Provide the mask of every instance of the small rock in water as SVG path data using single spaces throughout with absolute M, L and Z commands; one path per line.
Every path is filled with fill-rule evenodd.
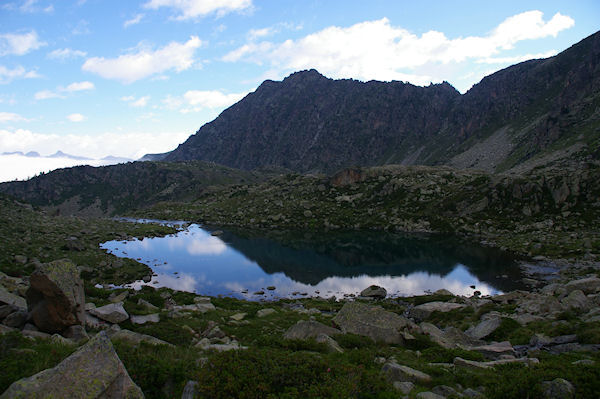
M 223 235 L 223 231 L 221 230 L 216 230 L 212 232 L 211 231 L 211 236 L 219 236 Z
M 267 289 L 268 290 L 272 291 L 276 289 L 276 287 L 274 286 L 268 286 Z

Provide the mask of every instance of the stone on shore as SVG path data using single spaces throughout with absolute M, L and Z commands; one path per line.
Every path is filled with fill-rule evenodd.
M 387 291 L 382 287 L 380 287 L 376 285 L 372 285 L 361 291 L 360 296 L 365 297 L 380 299 L 384 299 L 387 295 Z

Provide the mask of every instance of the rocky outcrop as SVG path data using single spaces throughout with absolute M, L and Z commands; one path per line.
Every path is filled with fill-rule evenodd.
M 400 344 L 404 342 L 400 331 L 411 323 L 404 317 L 392 312 L 386 311 L 379 306 L 372 306 L 356 302 L 347 302 L 333 319 L 334 323 L 340 327 L 344 333 L 350 333 L 367 336 L 375 341 L 379 341 L 391 344 Z
M 93 339 L 55 367 L 15 382 L 0 396 L 1 399 L 16 398 L 106 398 L 120 398 L 126 399 L 144 398 L 143 394 L 139 387 L 132 381 L 123 364 L 117 355 L 110 341 L 104 332 L 100 332 Z
M 42 331 L 53 333 L 60 332 L 72 325 L 84 323 L 85 319 L 84 305 L 85 307 L 83 284 L 76 266 L 70 260 L 59 260 L 39 265 L 38 269 L 31 274 L 30 281 L 30 287 L 26 294 L 28 307 L 34 324 Z

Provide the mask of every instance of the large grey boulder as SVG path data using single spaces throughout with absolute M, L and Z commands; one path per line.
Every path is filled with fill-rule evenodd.
M 465 308 L 466 305 L 457 303 L 447 302 L 440 302 L 436 301 L 426 303 L 416 306 L 409 310 L 409 316 L 421 321 L 426 319 L 434 312 L 447 312 L 458 309 Z
M 410 322 L 404 317 L 392 312 L 387 311 L 379 306 L 368 305 L 356 302 L 347 302 L 333 319 L 334 323 L 339 326 L 344 333 L 352 333 L 369 337 L 375 341 L 381 341 L 390 344 L 403 344 L 403 339 L 400 330 L 408 326 Z
M 111 340 L 117 340 L 122 341 L 128 343 L 132 345 L 137 345 L 143 342 L 152 345 L 162 345 L 173 346 L 173 345 L 165 341 L 155 337 L 145 334 L 138 333 L 125 329 L 120 329 L 118 330 L 109 330 L 109 335 Z
M 286 331 L 284 335 L 284 339 L 297 339 L 302 340 L 310 338 L 316 338 L 319 334 L 324 334 L 329 336 L 342 333 L 341 331 L 331 327 L 325 325 L 316 321 L 309 321 L 300 320 L 296 324 L 292 326 Z
M 130 317 L 123 307 L 122 301 L 117 303 L 112 303 L 98 308 L 90 309 L 90 313 L 95 316 L 103 320 L 116 324 L 125 321 Z
M 565 286 L 568 292 L 576 290 L 581 290 L 585 294 L 593 294 L 600 291 L 600 278 L 596 277 L 591 277 L 587 278 L 570 281 Z
M 75 264 L 65 259 L 42 264 L 33 272 L 30 278 L 30 287 L 26 294 L 28 307 L 34 324 L 42 331 L 52 333 L 60 332 L 72 325 L 78 324 L 82 325 L 85 321 L 85 306 L 83 282 L 79 276 L 79 272 Z
M 431 323 L 423 322 L 419 326 L 423 334 L 427 335 L 432 341 L 445 348 L 450 349 L 462 347 L 468 347 L 481 345 L 484 343 L 468 335 L 457 328 L 453 327 L 448 327 L 443 331 Z
M 575 395 L 575 390 L 572 384 L 568 381 L 561 378 L 557 378 L 551 381 L 546 381 L 542 382 L 542 393 L 544 399 L 572 399 Z
M 131 379 L 108 338 L 104 332 L 101 332 L 86 344 L 53 368 L 45 370 L 30 377 L 16 381 L 1 395 L 0 399 L 17 398 L 101 398 L 110 399 L 124 398 L 131 399 L 144 398 L 142 391 Z
M 482 339 L 488 336 L 494 332 L 501 324 L 501 318 L 498 316 L 493 316 L 488 318 L 483 319 L 480 323 L 472 327 L 465 331 L 466 334 L 476 339 Z
M 570 294 L 561 300 L 561 303 L 568 309 L 572 309 L 579 312 L 586 312 L 592 309 L 594 305 L 581 290 L 572 290 Z
M 379 299 L 384 299 L 387 295 L 387 291 L 382 287 L 376 285 L 372 285 L 361 291 L 360 296 L 365 297 L 367 297 Z

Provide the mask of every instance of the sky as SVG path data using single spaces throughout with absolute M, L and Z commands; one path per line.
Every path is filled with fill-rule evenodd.
M 265 79 L 281 80 L 294 71 L 315 68 L 327 77 L 385 81 L 398 80 L 422 86 L 447 81 L 463 93 L 487 75 L 523 60 L 550 57 L 597 31 L 600 24 L 600 1 L 488 1 L 319 0 L 0 0 L 0 152 L 35 151 L 47 156 L 58 151 L 98 159 L 109 155 L 136 159 L 145 154 L 170 151 L 228 107 L 256 89 Z M 21 167 L 14 159 L 0 164 L 18 171 Z

